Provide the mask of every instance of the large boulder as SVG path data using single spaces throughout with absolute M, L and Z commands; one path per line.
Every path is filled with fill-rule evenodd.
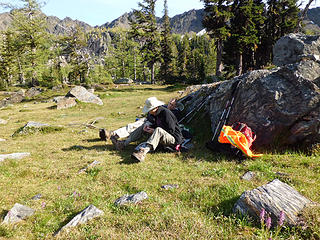
M 192 86 L 186 90 L 187 96 L 181 100 L 185 103 L 187 112 L 194 108 L 198 108 L 203 101 L 211 120 L 212 130 L 214 132 L 228 100 L 231 99 L 232 84 L 238 80 L 241 81 L 235 96 L 235 100 L 230 113 L 228 126 L 237 121 L 244 122 L 253 129 L 257 136 L 254 146 L 260 148 L 275 146 L 286 146 L 290 145 L 301 146 L 309 146 L 315 143 L 320 143 L 320 62 L 316 60 L 315 55 L 319 54 L 320 44 L 320 40 L 313 41 L 309 40 L 302 43 L 313 45 L 301 47 L 302 41 L 293 41 L 291 44 L 297 43 L 296 49 L 309 49 L 301 52 L 297 52 L 297 56 L 310 56 L 305 58 L 294 57 L 291 55 L 290 60 L 278 61 L 282 63 L 290 62 L 291 63 L 271 70 L 256 70 L 230 80 L 211 84 Z M 280 59 L 276 53 L 275 58 Z M 289 36 L 293 39 L 293 34 Z M 296 38 L 300 37 L 300 35 L 296 35 Z M 293 50 L 296 47 L 291 46 Z
M 320 36 L 311 36 L 300 34 L 290 34 L 283 37 L 277 41 L 273 49 L 274 58 L 273 61 L 275 65 L 279 66 L 283 66 L 283 65 L 295 63 L 301 61 L 301 60 L 310 58 L 316 60 L 320 60 Z
M 73 88 L 67 93 L 66 97 L 74 97 L 80 101 L 81 102 L 98 104 L 99 105 L 103 105 L 103 103 L 101 99 L 92 93 L 91 93 L 84 88 L 85 87 L 79 86 L 77 86 Z

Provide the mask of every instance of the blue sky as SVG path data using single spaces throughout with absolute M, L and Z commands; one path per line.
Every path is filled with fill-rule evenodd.
M 71 17 L 73 19 L 77 19 L 85 22 L 93 26 L 97 25 L 101 25 L 107 22 L 111 22 L 113 20 L 117 18 L 126 12 L 129 12 L 133 9 L 138 9 L 138 4 L 139 0 L 46 0 L 48 2 L 42 9 L 45 14 L 59 17 L 61 19 L 67 16 Z M 186 11 L 193 9 L 198 9 L 203 8 L 203 3 L 198 0 L 167 0 L 168 3 L 169 15 L 171 17 L 177 14 L 180 14 Z M 162 16 L 163 6 L 163 0 L 157 0 L 156 13 L 157 16 Z
M 126 12 L 129 12 L 133 9 L 138 9 L 138 2 L 142 2 L 142 0 L 40 0 L 40 2 L 46 1 L 46 4 L 41 8 L 46 15 L 56 16 L 62 19 L 68 16 L 75 20 L 76 19 L 87 23 L 93 26 L 97 25 L 101 25 L 107 22 L 110 22 Z M 167 0 L 168 4 L 169 14 L 170 17 L 192 9 L 198 9 L 203 8 L 203 3 L 199 0 Z M 156 15 L 161 17 L 163 14 L 163 0 L 157 0 Z M 314 0 L 310 7 L 311 8 L 320 6 L 320 0 Z M 3 2 L 17 3 L 20 0 L 4 0 Z M 308 0 L 302 0 L 303 3 L 307 3 Z

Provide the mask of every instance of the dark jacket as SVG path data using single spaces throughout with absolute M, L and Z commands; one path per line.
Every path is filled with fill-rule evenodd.
M 171 111 L 166 108 L 162 106 L 160 106 L 155 116 L 155 119 L 153 127 L 152 125 L 153 128 L 160 127 L 162 128 L 174 137 L 176 141 L 175 144 L 181 144 L 183 141 L 184 140 L 176 117 Z

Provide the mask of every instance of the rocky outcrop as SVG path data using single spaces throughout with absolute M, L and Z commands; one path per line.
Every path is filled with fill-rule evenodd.
M 279 40 L 276 45 L 279 50 L 275 52 L 276 63 L 282 66 L 271 70 L 258 70 L 250 72 L 229 81 L 220 82 L 212 84 L 202 85 L 188 88 L 185 92 L 191 92 L 184 100 L 186 107 L 186 111 L 197 108 L 201 102 L 206 101 L 205 108 L 210 117 L 213 133 L 216 128 L 227 101 L 231 98 L 231 86 L 236 81 L 241 80 L 230 115 L 228 125 L 238 121 L 243 122 L 250 126 L 256 134 L 257 138 L 253 146 L 261 149 L 266 147 L 275 146 L 279 147 L 291 145 L 298 146 L 309 146 L 315 143 L 320 143 L 320 63 L 317 59 L 320 47 L 319 36 L 315 37 L 309 37 L 301 35 L 294 35 L 292 34 Z M 283 50 L 281 50 L 281 42 L 283 42 Z

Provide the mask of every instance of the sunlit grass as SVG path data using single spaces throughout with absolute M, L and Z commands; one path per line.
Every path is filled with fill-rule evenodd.
M 194 141 L 195 147 L 192 151 L 181 155 L 169 153 L 155 153 L 147 155 L 146 162 L 139 164 L 126 164 L 130 159 L 130 155 L 134 145 L 122 152 L 115 151 L 110 141 L 106 144 L 98 140 L 98 128 L 115 129 L 135 120 L 141 113 L 141 109 L 147 97 L 156 96 L 161 100 L 168 101 L 171 97 L 178 96 L 177 89 L 164 86 L 126 86 L 97 93 L 103 98 L 104 106 L 81 103 L 72 108 L 63 110 L 52 109 L 53 102 L 34 104 L 31 100 L 0 110 L 0 118 L 9 119 L 8 124 L 0 126 L 0 138 L 6 138 L 7 142 L 0 142 L 0 153 L 30 152 L 32 156 L 19 160 L 6 160 L 0 163 L 0 216 L 3 218 L 7 211 L 16 203 L 24 204 L 36 210 L 36 214 L 21 223 L 12 226 L 0 225 L 0 238 L 21 239 L 52 239 L 52 235 L 80 211 L 91 204 L 104 211 L 104 215 L 85 224 L 60 234 L 57 239 L 259 239 L 260 228 L 245 218 L 239 218 L 232 213 L 232 206 L 244 190 L 255 188 L 277 178 L 291 185 L 311 200 L 319 202 L 320 176 L 320 168 L 319 155 L 308 156 L 290 151 L 285 154 L 267 153 L 260 159 L 246 161 L 240 164 L 234 159 L 229 159 L 221 155 L 215 155 L 204 147 L 204 143 L 210 139 L 209 123 L 207 119 L 195 118 L 192 125 L 195 135 Z M 31 135 L 10 137 L 17 130 L 29 121 L 34 121 L 64 128 L 60 131 L 37 132 Z M 306 235 L 311 239 L 316 239 L 319 221 L 314 221 L 307 230 L 293 229 L 279 233 L 280 239 L 303 239 Z M 135 193 L 140 191 L 146 191 L 149 198 L 140 204 L 117 207 L 112 203 L 122 195 Z M 251 182 L 239 179 L 248 170 L 255 172 L 256 176 Z M 96 160 L 101 163 L 80 174 L 79 170 Z M 179 189 L 165 190 L 160 187 L 166 184 L 179 184 Z M 316 219 L 320 217 L 319 212 L 314 211 L 309 215 L 309 219 Z M 98 119 L 95 124 L 97 129 L 86 128 L 86 125 Z M 30 200 L 33 196 L 42 193 L 41 200 Z M 45 98 L 49 99 L 48 92 Z

